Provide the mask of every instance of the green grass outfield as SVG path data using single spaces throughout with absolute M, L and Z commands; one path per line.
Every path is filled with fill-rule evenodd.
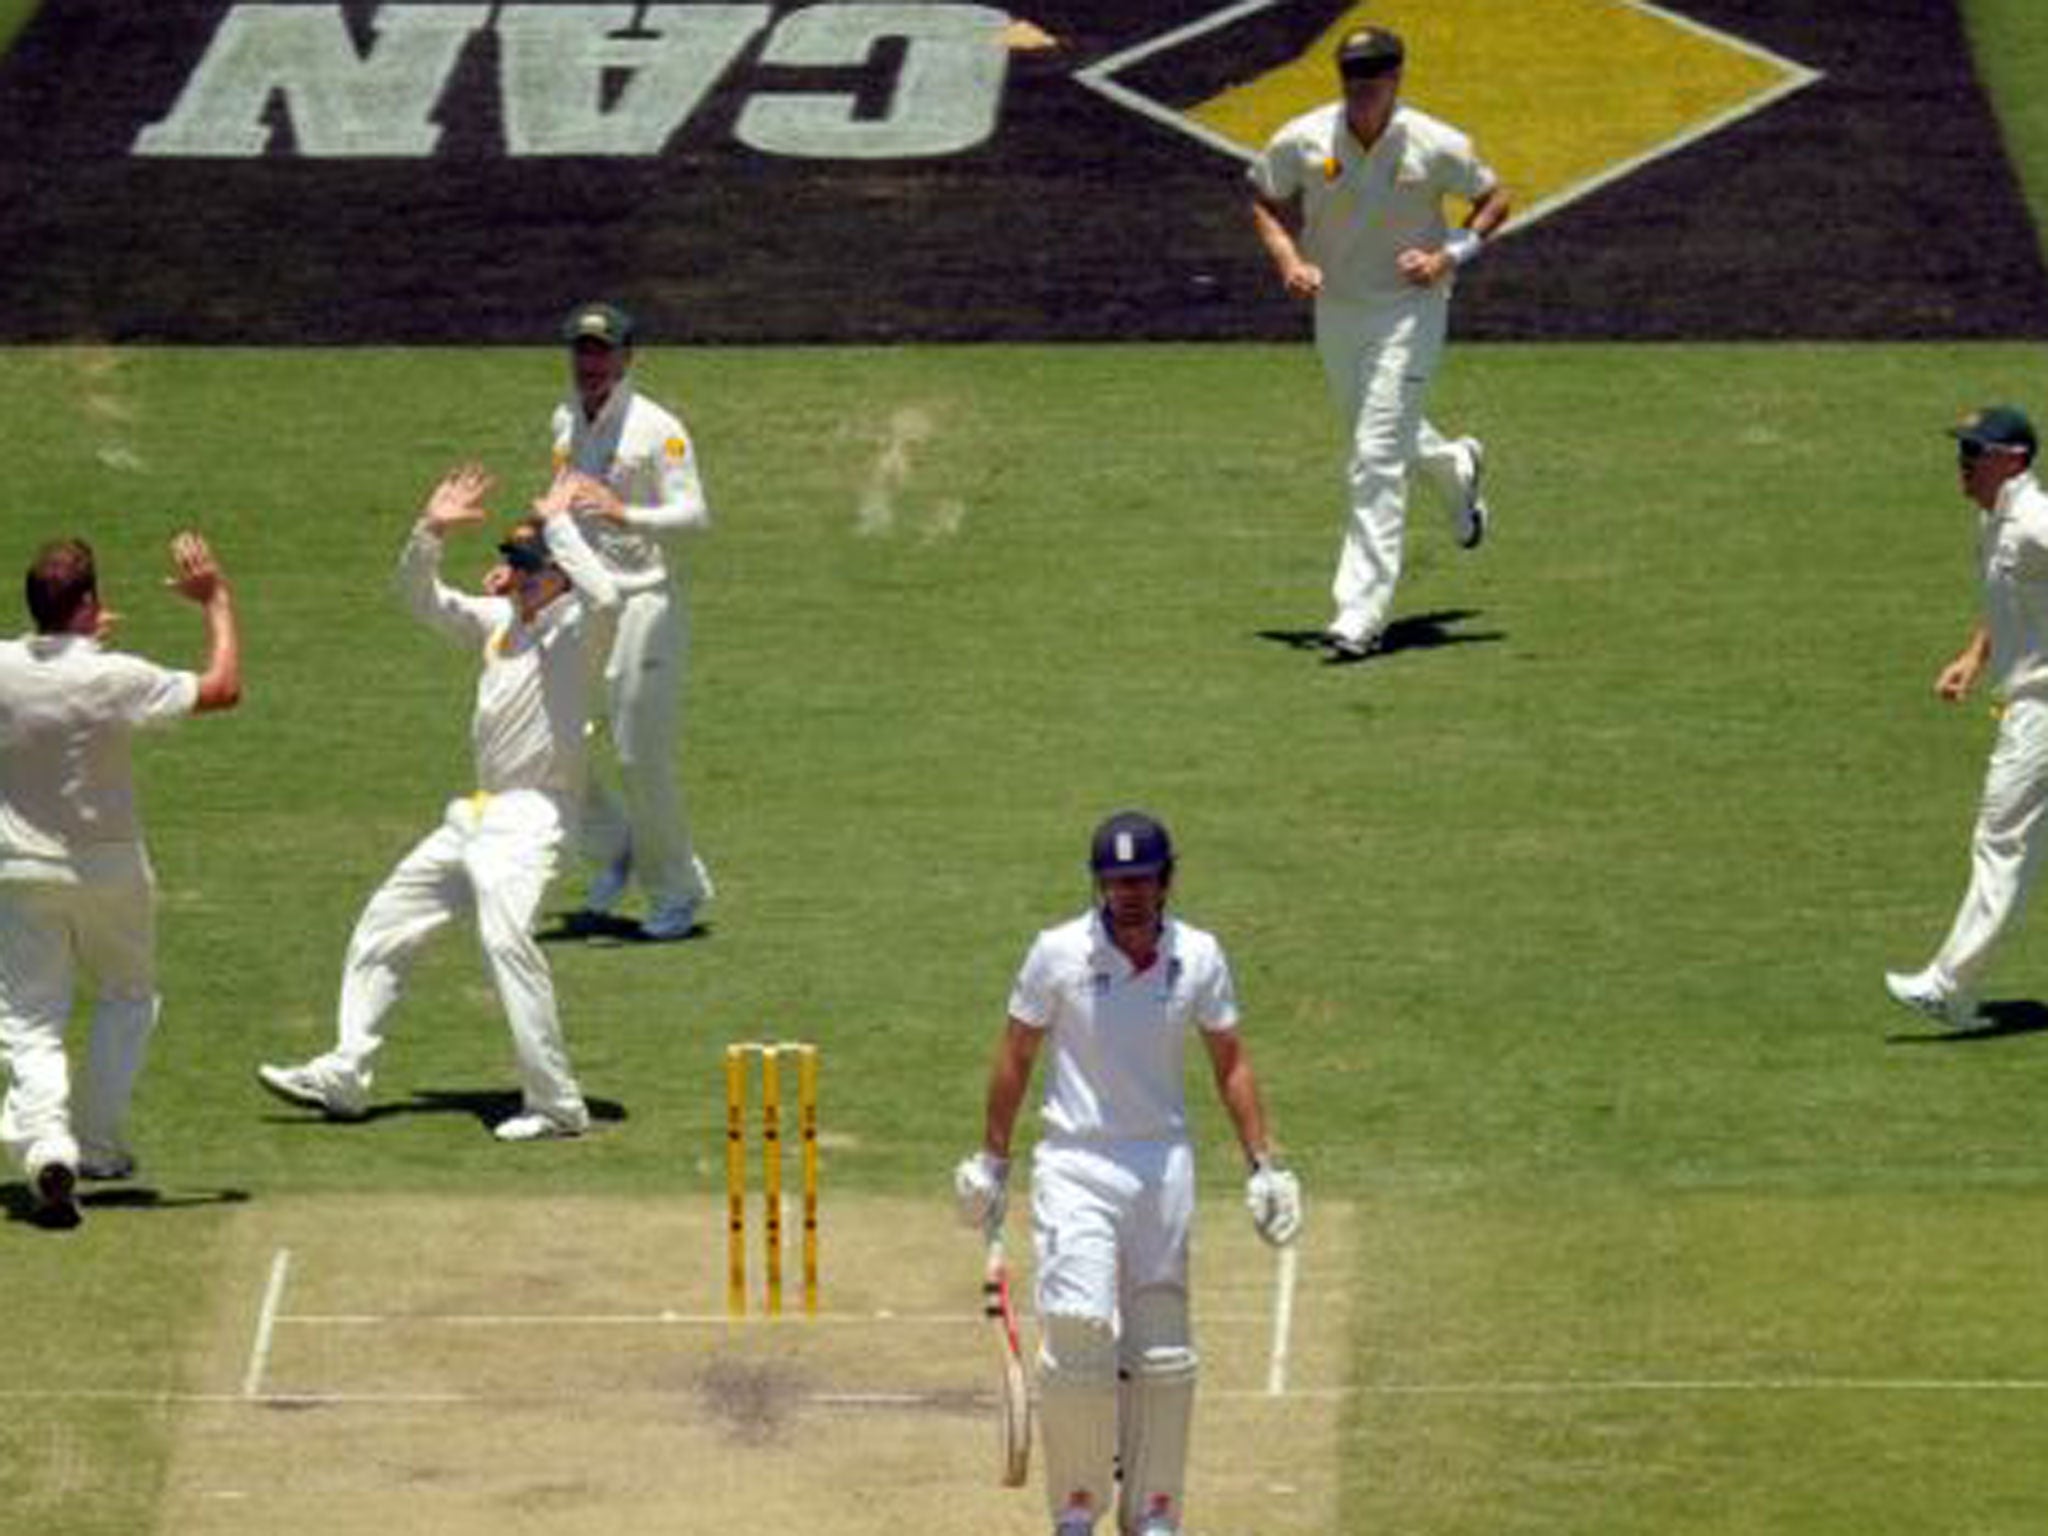
M 464 779 L 471 662 L 398 612 L 387 576 L 418 491 L 441 465 L 472 453 L 533 488 L 554 353 L 17 351 L 0 364 L 0 409 L 20 423 L 5 501 L 11 563 L 45 530 L 76 527 L 99 542 L 127 644 L 169 659 L 197 654 L 197 618 L 151 585 L 162 539 L 188 520 L 210 531 L 240 586 L 250 667 L 246 709 L 149 742 L 143 792 L 163 889 L 165 1024 L 139 1109 L 155 1208 L 99 1207 L 71 1238 L 0 1224 L 11 1325 L 0 1348 L 0 1503 L 61 1534 L 147 1530 L 193 1329 L 221 1303 L 215 1259 L 237 1210 L 330 1190 L 471 1191 L 480 1199 L 709 1193 L 718 1182 L 720 1042 L 767 1030 L 824 1045 L 829 1189 L 931 1195 L 975 1136 L 983 1066 L 1029 931 L 1079 905 L 1086 828 L 1117 804 L 1155 807 L 1184 842 L 1182 909 L 1230 942 L 1271 1107 L 1311 1195 L 1357 1201 L 1364 1239 L 1355 1337 L 1302 1342 L 1353 1351 L 1346 1528 L 1414 1532 L 2033 1530 L 2048 1490 L 2034 1447 L 2048 1366 L 2041 1235 L 2048 1212 L 2048 1033 L 1935 1045 L 1883 1001 L 1880 970 L 1924 957 L 1952 910 L 1990 720 L 1936 704 L 1929 684 L 1971 621 L 1970 527 L 1940 429 L 1969 402 L 2039 396 L 2038 347 L 1460 348 L 1439 388 L 1436 415 L 1487 433 L 1500 526 L 1484 553 L 1463 557 L 1424 508 L 1400 612 L 1446 614 L 1447 643 L 1335 670 L 1262 633 L 1319 626 L 1335 532 L 1330 431 L 1306 347 L 648 353 L 648 387 L 687 405 L 722 521 L 696 552 L 688 781 L 721 894 L 712 938 L 683 946 L 553 952 L 579 1072 L 626 1116 L 581 1145 L 503 1149 L 460 1104 L 437 1114 L 414 1097 L 505 1088 L 504 1032 L 465 935 L 432 953 L 400 1018 L 378 1097 L 427 1109 L 345 1129 L 306 1124 L 257 1094 L 250 1069 L 325 1042 L 342 941 L 367 891 Z M 884 446 L 913 423 L 923 434 L 879 532 L 858 515 Z M 2048 943 L 2035 923 L 2003 955 L 1994 996 L 2048 993 Z M 1207 1114 L 1211 1191 L 1238 1177 Z

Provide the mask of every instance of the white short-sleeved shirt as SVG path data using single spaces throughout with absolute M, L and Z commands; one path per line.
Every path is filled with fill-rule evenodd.
M 1985 597 L 1985 621 L 1992 642 L 1989 675 L 1994 689 L 2006 698 L 2048 695 L 2048 495 L 2030 471 L 2006 481 L 1994 508 L 1983 515 L 1980 531 L 1980 556 Z
M 88 869 L 95 851 L 138 847 L 142 838 L 132 774 L 132 733 L 190 715 L 198 702 L 198 680 L 193 672 L 164 668 L 136 656 L 106 650 L 90 636 L 32 635 L 0 643 L 0 879 L 73 881 Z
M 1300 198 L 1302 254 L 1322 270 L 1326 297 L 1364 303 L 1412 298 L 1421 292 L 1400 275 L 1396 261 L 1403 249 L 1440 247 L 1449 231 L 1442 204 L 1447 196 L 1476 201 L 1498 180 L 1461 131 L 1404 104 L 1398 103 L 1385 131 L 1368 151 L 1346 125 L 1342 101 L 1311 110 L 1283 126 L 1249 168 L 1248 177 L 1259 195 L 1282 204 Z
M 1088 1142 L 1181 1140 L 1187 1136 L 1183 1047 L 1190 1027 L 1212 1032 L 1237 1027 L 1239 1014 L 1229 967 L 1218 940 L 1205 931 L 1168 917 L 1155 963 L 1141 974 L 1112 942 L 1098 913 L 1092 912 L 1038 934 L 1013 985 L 1008 1011 L 1012 1020 L 1049 1033 L 1042 1122 L 1049 1139 Z
M 578 517 L 582 533 L 628 594 L 661 585 L 672 574 L 666 542 L 674 535 L 708 526 L 709 515 L 694 447 L 680 418 L 621 381 L 594 420 L 588 419 L 574 398 L 557 406 L 552 424 L 555 467 L 574 469 L 606 482 L 626 507 L 625 526 L 597 516 Z

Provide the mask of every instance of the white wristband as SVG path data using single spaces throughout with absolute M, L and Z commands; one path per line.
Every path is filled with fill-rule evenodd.
M 1454 266 L 1462 267 L 1479 253 L 1482 244 L 1480 236 L 1468 228 L 1461 228 L 1449 234 L 1444 243 L 1443 250 Z

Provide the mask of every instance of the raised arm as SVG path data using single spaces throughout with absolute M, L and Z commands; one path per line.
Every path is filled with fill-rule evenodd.
M 185 531 L 175 535 L 170 546 L 174 573 L 167 583 L 182 596 L 201 607 L 206 631 L 209 661 L 199 676 L 194 713 L 205 713 L 232 709 L 241 699 L 241 675 L 238 626 L 228 583 L 206 541 L 197 532 Z
M 586 542 L 572 515 L 578 492 L 577 480 L 584 478 L 566 471 L 557 473 L 547 492 L 534 503 L 533 510 L 544 518 L 543 533 L 554 560 L 590 609 L 600 611 L 616 608 L 621 596 L 619 584 Z
M 450 531 L 483 523 L 488 515 L 483 502 L 495 482 L 480 466 L 469 464 L 447 472 L 430 492 L 400 558 L 399 577 L 401 591 L 409 609 L 422 620 L 462 641 L 477 641 L 489 635 L 503 616 L 504 599 L 471 598 L 446 586 L 439 577 L 444 538 Z

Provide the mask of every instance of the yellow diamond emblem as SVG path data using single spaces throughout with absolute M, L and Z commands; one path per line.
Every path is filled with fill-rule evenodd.
M 1256 153 L 1285 121 L 1337 95 L 1332 56 L 1341 34 L 1366 23 L 1394 29 L 1407 43 L 1403 99 L 1469 133 L 1515 197 L 1519 227 L 1818 80 L 1819 73 L 1767 50 L 1640 0 L 1437 0 L 1374 0 L 1348 8 L 1298 57 L 1202 102 L 1170 107 L 1140 95 L 1114 79 L 1117 69 L 1264 7 L 1239 5 L 1082 71 L 1084 82 L 1131 107 L 1244 159 Z

